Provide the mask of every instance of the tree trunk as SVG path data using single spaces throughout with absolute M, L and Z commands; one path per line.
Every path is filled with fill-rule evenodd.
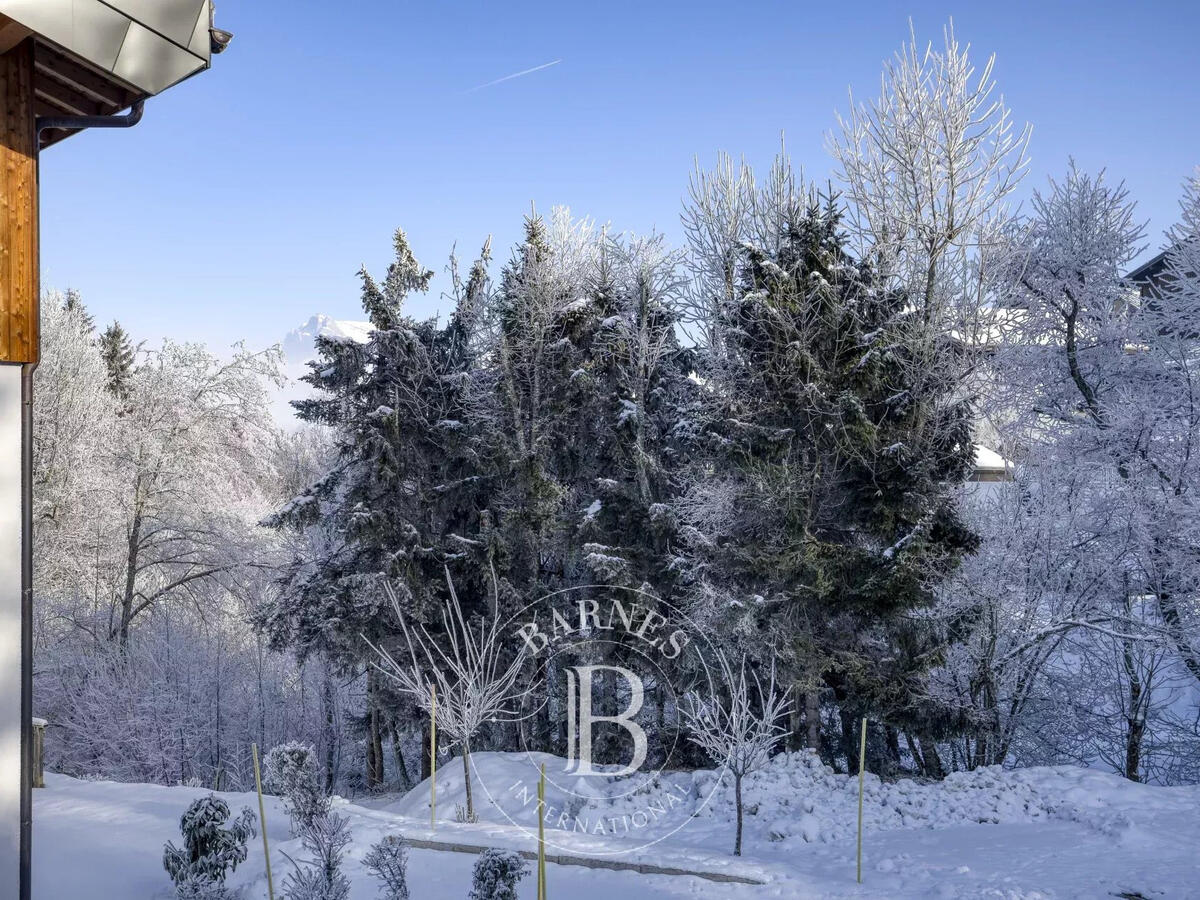
M 927 741 L 922 737 L 918 736 L 917 741 L 925 767 L 925 774 L 930 777 L 941 779 L 945 777 L 945 770 L 935 745 L 931 741 Z
M 123 654 L 127 650 L 130 626 L 132 618 L 140 544 L 141 515 L 140 511 L 135 513 L 127 540 L 125 585 L 122 596 L 121 615 L 119 626 L 119 646 Z
M 402 786 L 407 789 L 413 785 L 404 758 L 402 746 L 402 738 L 396 720 L 390 719 L 390 734 L 396 771 L 402 782 Z
M 1136 782 L 1140 781 L 1140 755 L 1145 726 L 1145 721 L 1142 713 L 1143 701 L 1143 685 L 1136 666 L 1132 640 L 1123 639 L 1123 663 L 1129 682 L 1128 709 L 1126 715 L 1126 740 L 1124 774 L 1127 779 Z
M 325 794 L 331 794 L 336 780 L 336 748 L 337 736 L 335 698 L 332 676 L 329 667 L 328 659 L 324 666 L 322 686 L 322 704 L 324 708 L 325 768 Z
M 736 827 L 734 854 L 736 856 L 741 856 L 743 829 L 743 808 L 742 785 L 742 776 L 736 773 L 734 777 L 735 783 Z
M 421 727 L 421 779 L 425 780 L 431 777 L 432 771 L 432 761 L 430 741 L 431 737 L 430 728 L 430 722 L 426 718 Z
M 476 819 L 473 801 L 472 784 L 470 765 L 470 754 L 468 742 L 464 741 L 462 749 L 462 761 L 464 774 L 464 778 L 466 801 L 466 817 L 468 822 L 474 822 Z
M 820 693 L 815 690 L 810 690 L 804 695 L 805 705 L 806 746 L 819 753 L 820 747 L 821 719 L 820 714 Z
M 367 675 L 368 722 L 367 778 L 367 786 L 369 790 L 379 790 L 385 781 L 383 760 L 382 733 L 377 698 L 378 691 L 374 669 L 368 666 Z

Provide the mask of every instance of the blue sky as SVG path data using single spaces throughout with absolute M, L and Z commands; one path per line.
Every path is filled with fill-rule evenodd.
M 831 167 L 823 142 L 852 85 L 860 97 L 877 93 L 881 63 L 905 40 L 911 15 L 919 38 L 938 40 L 948 18 L 979 61 L 996 52 L 995 76 L 1017 119 L 1034 123 L 1029 188 L 1063 172 L 1072 154 L 1082 168 L 1127 181 L 1156 248 L 1175 215 L 1180 182 L 1200 160 L 1199 12 L 1192 2 L 1128 4 L 1104 3 L 656 3 L 398 3 L 391 0 L 218 0 L 218 24 L 236 33 L 234 43 L 212 68 L 147 104 L 145 119 L 134 130 L 86 132 L 48 150 L 41 161 L 43 284 L 79 290 L 100 323 L 118 317 L 135 336 L 269 345 L 315 312 L 361 319 L 355 273 L 361 264 L 383 270 L 395 226 L 406 228 L 423 263 L 440 272 L 454 243 L 465 258 L 494 233 L 497 273 L 529 208 L 564 204 L 627 231 L 660 230 L 679 238 L 678 212 L 694 156 L 708 164 L 722 148 L 765 167 L 785 132 L 790 153 L 812 178 L 825 179 Z M 557 59 L 554 66 L 478 90 L 472 87 Z M 433 313 L 440 302 L 435 295 L 414 303 L 415 313 Z

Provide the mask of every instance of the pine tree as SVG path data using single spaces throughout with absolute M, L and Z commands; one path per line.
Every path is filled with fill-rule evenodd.
M 404 303 L 411 292 L 425 290 L 433 273 L 417 264 L 402 230 L 395 233 L 395 258 L 382 285 L 362 270 L 362 303 L 375 329 L 365 343 L 318 338 L 318 354 L 305 380 L 321 393 L 295 404 L 300 419 L 334 427 L 337 458 L 334 468 L 268 521 L 308 535 L 284 577 L 282 594 L 259 613 L 275 645 L 297 648 L 302 655 L 321 650 L 347 670 L 362 666 L 372 657 L 363 638 L 385 648 L 400 635 L 385 596 L 383 580 L 391 584 L 406 615 L 422 623 L 437 615 L 445 587 L 444 568 L 450 566 L 468 614 L 487 604 L 486 513 L 488 453 L 477 422 L 476 330 L 486 282 L 487 247 L 464 285 L 456 282 L 457 308 L 443 327 L 435 320 L 419 322 L 405 314 Z M 383 708 L 397 705 L 382 694 L 386 686 L 368 670 L 368 708 L 362 724 L 368 736 L 368 783 L 375 787 L 382 778 Z
M 508 581 L 510 592 L 533 600 L 564 589 L 599 584 L 644 591 L 644 603 L 669 592 L 674 581 L 669 565 L 673 526 L 668 506 L 675 489 L 673 448 L 681 404 L 694 386 L 687 378 L 691 360 L 679 346 L 671 304 L 680 284 L 674 273 L 677 262 L 658 236 L 642 240 L 612 237 L 558 209 L 548 223 L 537 216 L 525 220 L 525 239 L 505 268 L 492 308 L 496 392 L 499 489 L 494 499 L 497 569 Z M 527 739 L 551 750 L 565 735 L 560 723 L 550 723 L 544 704 Z M 597 760 L 617 751 L 606 744 L 613 734 L 602 736 L 595 749 Z M 602 707 L 616 703 L 615 693 L 605 692 L 598 701 Z
M 108 373 L 108 387 L 111 393 L 121 400 L 127 399 L 129 395 L 136 351 L 128 335 L 115 319 L 100 336 L 99 345 Z
M 934 587 L 974 545 L 974 537 L 961 522 L 948 491 L 971 471 L 971 411 L 946 367 L 927 367 L 929 354 L 955 354 L 953 341 L 925 330 L 904 293 L 877 285 L 870 265 L 847 255 L 836 199 L 811 196 L 803 203 L 794 196 L 779 206 L 778 228 L 767 245 L 743 245 L 738 289 L 720 311 L 723 356 L 709 361 L 699 444 L 701 455 L 691 493 L 679 505 L 688 523 L 693 595 L 698 613 L 761 660 L 774 648 L 790 661 L 791 675 L 808 692 L 823 684 L 833 692 L 845 721 L 868 711 L 875 719 L 929 733 L 938 715 L 922 704 L 922 673 L 936 658 L 936 637 L 910 614 L 932 603 Z M 858 754 L 842 736 L 847 762 Z
M 68 289 L 63 296 L 63 304 L 65 309 L 69 312 L 78 312 L 81 320 L 89 332 L 94 331 L 94 320 L 90 313 L 88 313 L 82 301 L 81 296 L 77 290 L 72 289 Z

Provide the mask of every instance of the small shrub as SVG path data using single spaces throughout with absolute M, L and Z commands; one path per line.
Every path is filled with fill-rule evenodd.
M 519 854 L 513 851 L 490 848 L 482 852 L 475 865 L 472 888 L 467 900 L 518 900 L 517 884 L 528 872 L 528 866 Z
M 233 871 L 247 856 L 247 841 L 256 835 L 256 816 L 246 807 L 228 828 L 221 827 L 231 818 L 227 803 L 213 795 L 193 801 L 181 818 L 180 829 L 184 842 L 182 850 L 169 841 L 164 845 L 163 866 L 175 884 L 179 898 L 220 896 L 218 889 L 223 883 L 229 871 Z
M 329 799 L 319 786 L 316 768 L 315 754 L 312 746 L 297 742 L 291 742 L 273 747 L 268 753 L 264 761 L 264 778 L 268 791 L 283 798 L 285 809 L 292 821 L 293 832 L 300 834 L 315 821 L 329 812 Z
M 410 896 L 406 880 L 408 848 L 406 843 L 398 836 L 387 836 L 373 846 L 363 858 L 363 863 L 368 870 L 384 884 L 384 900 L 409 900 Z
M 455 806 L 454 818 L 457 823 L 475 824 L 479 821 L 477 814 L 469 812 L 467 808 L 461 804 L 456 803 Z
M 351 839 L 348 819 L 328 811 L 315 819 L 302 830 L 302 840 L 304 848 L 313 856 L 312 860 L 296 865 L 294 870 L 284 882 L 284 896 L 289 900 L 345 900 L 349 897 L 350 883 L 341 870 L 343 852 Z

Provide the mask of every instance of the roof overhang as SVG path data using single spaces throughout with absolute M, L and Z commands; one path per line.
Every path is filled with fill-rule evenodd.
M 0 0 L 0 54 L 28 38 L 35 39 L 35 103 L 38 116 L 110 115 L 158 93 L 211 65 L 212 0 Z M 42 133 L 42 148 L 74 132 L 57 128 Z

